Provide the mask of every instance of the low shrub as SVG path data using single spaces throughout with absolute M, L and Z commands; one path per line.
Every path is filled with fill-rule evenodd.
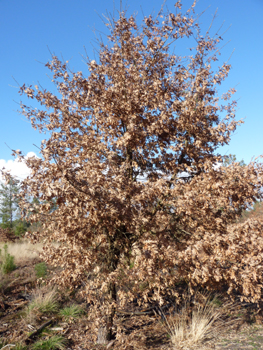
M 13 230 L 13 231 L 15 235 L 15 236 L 19 237 L 23 237 L 27 230 L 29 226 L 29 224 L 24 221 L 18 220 L 17 220 L 14 225 Z
M 10 255 L 7 251 L 8 247 L 6 243 L 4 246 L 4 256 L 2 256 L 2 251 L 0 248 L 0 265 L 2 270 L 4 274 L 7 274 L 15 270 L 16 268 L 16 266 L 14 262 L 14 256 Z

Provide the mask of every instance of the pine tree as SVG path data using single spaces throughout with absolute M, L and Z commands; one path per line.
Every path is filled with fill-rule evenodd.
M 13 229 L 15 221 L 17 217 L 17 211 L 19 207 L 19 200 L 17 196 L 17 195 L 19 191 L 19 181 L 14 179 L 15 178 L 10 178 L 9 182 L 5 185 L 1 182 L 0 197 L 0 218 L 2 222 L 0 227 Z
M 237 162 L 240 166 L 244 166 L 246 165 L 243 159 L 241 161 L 237 161 L 236 155 L 230 154 L 229 155 L 222 157 L 224 158 L 223 165 L 223 166 L 227 166 L 235 162 Z

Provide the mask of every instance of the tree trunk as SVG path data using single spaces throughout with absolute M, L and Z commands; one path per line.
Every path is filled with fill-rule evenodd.
M 112 235 L 107 235 L 109 246 L 109 250 L 107 258 L 107 263 L 108 271 L 111 272 L 115 271 L 118 265 L 120 254 L 120 246 L 118 243 L 118 236 L 123 234 L 123 230 L 125 233 L 125 227 L 122 227 L 122 230 L 116 229 L 115 235 L 111 236 Z M 106 322 L 106 326 L 100 327 L 98 332 L 97 343 L 101 344 L 105 344 L 113 339 L 113 325 L 114 317 L 116 313 L 116 307 L 111 305 L 111 309 L 107 317 Z M 108 286 L 108 292 L 109 300 L 116 305 L 117 299 L 117 291 L 115 282 L 111 281 Z
M 102 327 L 99 328 L 98 332 L 97 343 L 100 344 L 105 344 L 109 342 L 109 341 L 113 339 L 113 334 L 112 330 L 113 326 L 113 320 L 116 312 L 116 308 L 114 307 L 113 306 L 110 313 L 107 317 L 106 324 L 106 326 Z M 116 301 L 117 294 L 116 291 L 116 286 L 114 282 L 111 282 L 108 289 L 110 297 L 115 303 Z

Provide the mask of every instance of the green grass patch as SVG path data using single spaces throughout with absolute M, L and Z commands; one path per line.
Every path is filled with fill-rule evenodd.
M 61 310 L 60 309 L 59 315 L 65 319 L 66 321 L 70 319 L 80 317 L 84 312 L 84 311 L 81 307 L 81 306 L 75 304 L 68 307 L 66 307 Z
M 34 268 L 36 273 L 37 278 L 42 278 L 46 276 L 47 274 L 47 267 L 45 263 L 46 262 L 42 262 L 37 264 L 36 264 Z
M 59 335 L 55 335 L 48 339 L 42 340 L 40 340 L 33 344 L 32 349 L 33 350 L 64 350 L 66 345 L 67 341 L 66 339 Z

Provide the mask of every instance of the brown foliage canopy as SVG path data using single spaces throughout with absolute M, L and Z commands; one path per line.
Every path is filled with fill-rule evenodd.
M 231 67 L 225 63 L 215 71 L 220 36 L 210 37 L 209 32 L 201 36 L 193 5 L 186 14 L 161 13 L 155 18 L 147 16 L 139 28 L 133 16 L 127 18 L 126 13 L 121 12 L 118 19 L 109 20 L 108 27 L 110 31 L 107 44 L 101 42 L 98 61 L 88 59 L 89 77 L 80 72 L 74 73 L 55 56 L 46 65 L 53 75 L 53 81 L 57 88 L 57 95 L 36 86 L 21 86 L 20 92 L 39 102 L 42 107 L 38 110 L 21 104 L 22 111 L 31 121 L 33 127 L 41 131 L 49 130 L 51 137 L 41 143 L 42 158 L 24 159 L 32 174 L 22 183 L 23 209 L 34 213 L 30 220 L 43 221 L 44 229 L 40 236 L 45 236 L 47 245 L 43 255 L 47 262 L 65 267 L 63 273 L 53 279 L 58 284 L 74 287 L 85 281 L 87 299 L 102 312 L 108 309 L 109 305 L 121 307 L 128 300 L 140 295 L 143 301 L 157 300 L 162 304 L 164 295 L 176 293 L 174 285 L 182 279 L 188 280 L 190 286 L 203 285 L 212 288 L 226 284 L 230 292 L 237 289 L 246 298 L 256 300 L 261 296 L 263 246 L 262 222 L 253 220 L 235 226 L 239 213 L 250 206 L 256 198 L 261 198 L 263 168 L 261 163 L 252 162 L 246 166 L 233 163 L 225 167 L 216 166 L 222 159 L 216 148 L 229 142 L 231 134 L 241 122 L 234 119 L 236 102 L 232 100 L 233 88 L 220 97 L 216 89 L 227 76 Z M 188 37 L 196 39 L 196 46 L 188 57 L 170 53 L 173 43 Z M 25 201 L 28 195 L 39 198 L 41 203 L 34 208 Z M 54 240 L 62 243 L 58 249 L 47 244 Z M 52 199 L 56 199 L 57 208 L 50 213 Z M 177 10 L 182 7 L 178 1 L 175 6 Z

